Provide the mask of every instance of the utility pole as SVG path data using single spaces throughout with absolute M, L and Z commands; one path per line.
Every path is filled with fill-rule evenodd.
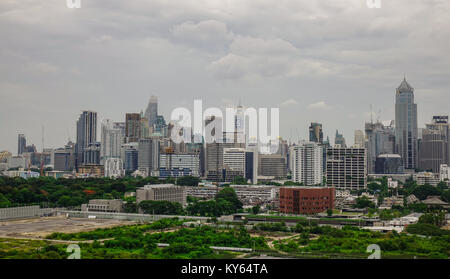
M 40 175 L 42 178 L 43 174 L 44 158 L 44 126 L 42 126 L 42 149 L 40 167 Z

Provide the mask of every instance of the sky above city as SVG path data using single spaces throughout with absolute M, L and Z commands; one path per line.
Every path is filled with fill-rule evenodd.
M 405 76 L 414 89 L 421 128 L 433 115 L 450 114 L 450 2 L 446 0 L 381 0 L 381 8 L 368 8 L 365 0 L 145 0 L 81 0 L 81 9 L 68 9 L 65 0 L 0 0 L 0 149 L 17 154 L 17 133 L 25 133 L 28 144 L 34 143 L 41 150 L 42 127 L 45 127 L 45 147 L 61 147 L 70 139 L 75 140 L 77 117 L 84 109 L 97 111 L 99 120 L 106 118 L 124 122 L 125 113 L 144 111 L 152 94 L 159 97 L 159 112 L 168 120 L 174 107 L 186 107 L 192 110 L 194 99 L 203 99 L 203 107 L 223 107 L 240 104 L 251 107 L 280 107 L 280 135 L 289 140 L 307 139 L 309 122 L 323 122 L 324 134 L 333 140 L 337 128 L 351 145 L 355 129 L 364 129 L 364 123 L 371 120 L 371 104 L 373 108 L 373 120 L 394 120 L 395 91 Z

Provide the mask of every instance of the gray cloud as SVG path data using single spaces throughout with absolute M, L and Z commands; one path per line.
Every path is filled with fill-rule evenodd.
M 69 136 L 75 138 L 75 119 L 82 109 L 98 110 L 99 117 L 124 121 L 124 113 L 143 110 L 151 94 L 159 95 L 161 112 L 167 117 L 175 106 L 192 106 L 193 98 L 203 98 L 205 106 L 221 106 L 223 100 L 232 100 L 255 107 L 266 107 L 287 103 L 280 110 L 282 136 L 294 140 L 307 137 L 308 121 L 322 121 L 326 134 L 333 135 L 337 127 L 351 143 L 354 129 L 362 129 L 371 104 L 382 111 L 381 120 L 393 119 L 395 89 L 405 74 L 416 90 L 416 100 L 419 105 L 419 121 L 421 126 L 435 114 L 449 114 L 450 60 L 450 2 L 442 0 L 414 0 L 382 1 L 382 9 L 368 9 L 364 0 L 312 1 L 300 0 L 198 0 L 172 1 L 160 0 L 106 1 L 82 0 L 82 9 L 68 9 L 62 0 L 31 1 L 1 0 L 0 5 L 0 126 L 1 132 L 0 149 L 16 150 L 17 132 L 25 133 L 29 141 L 40 146 L 41 126 L 46 126 L 46 146 L 55 147 L 63 145 Z M 312 110 L 307 107 L 322 101 L 328 110 Z

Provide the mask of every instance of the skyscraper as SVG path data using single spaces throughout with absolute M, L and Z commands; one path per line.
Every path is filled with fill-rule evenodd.
M 380 122 L 375 123 L 365 123 L 365 130 L 367 137 L 367 143 L 366 143 L 368 162 L 368 173 L 371 174 L 375 173 L 375 163 L 379 155 L 384 154 L 394 154 L 395 148 L 395 132 L 393 127 L 393 123 L 386 125 Z
M 77 121 L 77 139 L 75 147 L 75 154 L 76 152 L 75 161 L 75 165 L 77 168 L 83 164 L 84 164 L 84 153 L 85 149 L 91 145 L 96 143 L 97 137 L 96 139 L 97 133 L 97 113 L 92 111 L 83 111 L 80 115 Z
M 427 124 L 425 128 L 422 133 L 422 139 L 419 145 L 419 168 L 426 171 L 429 170 L 435 173 L 439 173 L 441 164 L 450 164 L 449 135 L 450 127 L 448 121 L 448 116 L 434 116 L 431 124 Z
M 320 123 L 311 123 L 311 125 L 309 128 L 309 140 L 310 142 L 323 143 L 323 135 L 322 124 Z
M 105 163 L 106 159 L 111 158 L 120 158 L 121 152 L 122 137 L 123 137 L 121 128 L 114 128 L 114 125 L 112 121 L 108 119 L 104 119 L 101 124 L 101 149 L 100 154 L 101 164 Z
M 292 179 L 296 182 L 304 183 L 305 185 L 310 186 L 321 184 L 323 181 L 323 150 L 321 145 L 317 143 L 313 142 L 309 142 L 296 146 L 292 146 L 290 149 L 290 165 L 292 173 Z
M 138 113 L 126 113 L 125 128 L 125 133 L 126 141 L 127 143 L 134 142 L 138 142 L 141 137 L 141 115 Z
M 232 181 L 235 177 L 239 176 L 241 177 L 245 177 L 246 168 L 246 150 L 243 148 L 223 148 L 223 168 L 225 171 L 225 181 Z
M 26 139 L 24 134 L 19 134 L 18 137 L 18 155 L 20 155 L 25 152 L 26 146 Z
M 366 148 L 343 148 L 337 145 L 336 147 L 328 149 L 327 154 L 327 186 L 348 190 L 359 190 L 367 187 L 367 175 Z
M 359 130 L 355 130 L 354 137 L 354 143 L 355 147 L 365 148 L 365 136 L 363 131 Z
M 54 165 L 53 169 L 57 171 L 69 171 L 73 170 L 74 166 L 74 156 L 75 144 L 70 141 L 65 145 L 65 147 L 64 148 L 60 148 L 56 149 L 53 153 L 53 165 Z
M 347 148 L 345 139 L 342 134 L 339 134 L 338 130 L 336 130 L 335 143 L 335 145 L 339 145 L 343 148 Z
M 158 113 L 158 100 L 156 96 L 151 96 L 149 103 L 145 112 L 145 116 L 148 120 L 149 126 L 152 130 L 153 129 L 157 119 Z M 150 131 L 153 132 L 153 131 L 154 130 Z
M 138 169 L 143 172 L 147 175 L 152 175 L 152 171 L 159 171 L 160 144 L 159 139 L 155 138 L 146 138 L 139 140 L 138 151 Z
M 417 167 L 418 157 L 418 148 L 417 141 L 418 137 L 417 110 L 417 104 L 414 103 L 414 88 L 409 85 L 405 78 L 397 89 L 396 91 L 395 120 L 396 151 L 402 158 L 404 163 L 405 169 L 414 169 Z

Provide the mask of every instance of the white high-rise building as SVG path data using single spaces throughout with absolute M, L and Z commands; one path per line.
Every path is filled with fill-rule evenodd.
M 307 142 L 299 145 L 290 147 L 290 165 L 292 173 L 292 179 L 296 182 L 303 183 L 308 186 L 322 184 L 323 180 L 323 147 L 317 143 L 311 142 Z
M 446 181 L 450 180 L 450 176 L 449 171 L 450 173 L 450 167 L 446 164 L 441 164 L 440 167 L 440 181 Z
M 223 167 L 230 170 L 235 171 L 241 171 L 245 174 L 245 152 L 246 152 L 244 148 L 224 148 L 223 159 Z
M 367 187 L 367 156 L 365 148 L 358 148 L 354 147 L 350 148 L 343 148 L 340 146 L 336 146 L 333 148 L 327 148 L 327 167 L 326 176 L 327 186 L 337 188 L 335 189 L 350 190 L 359 190 Z
M 125 176 L 125 171 L 123 167 L 123 161 L 119 158 L 108 158 L 105 160 L 104 167 L 104 171 L 105 177 L 116 178 L 122 177 Z
M 363 131 L 361 130 L 355 130 L 354 139 L 354 145 L 355 147 L 364 148 L 365 146 L 365 135 Z
M 166 175 L 169 176 L 184 176 L 189 175 L 199 177 L 200 175 L 200 158 L 199 154 L 188 154 L 190 153 L 178 154 L 164 153 L 159 156 L 160 177 L 165 173 L 173 175 Z
M 121 158 L 121 149 L 122 139 L 124 135 L 122 129 L 118 127 L 109 119 L 104 119 L 101 124 L 101 141 L 100 158 L 101 164 L 105 163 L 106 159 L 111 158 Z

